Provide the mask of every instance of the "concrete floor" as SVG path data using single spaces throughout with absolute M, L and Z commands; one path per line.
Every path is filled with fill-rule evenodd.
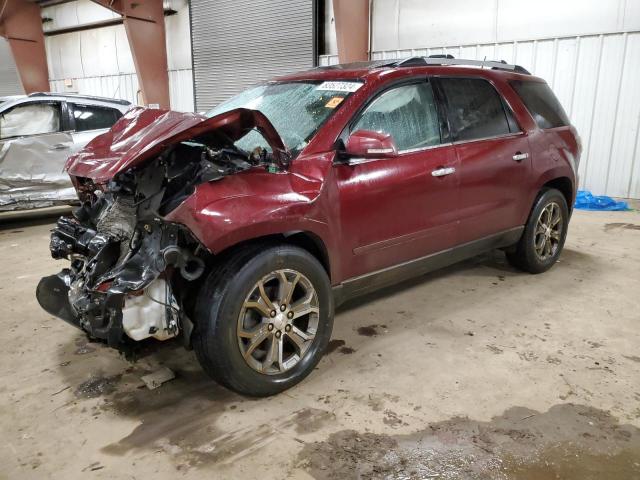
M 223 478 L 264 479 L 346 478 L 629 479 L 640 478 L 640 212 L 618 213 L 575 212 L 562 260 L 548 273 L 536 276 L 514 272 L 497 252 L 349 304 L 337 313 L 332 348 L 306 382 L 281 395 L 263 400 L 242 399 L 205 379 L 192 353 L 170 344 L 132 365 L 102 345 L 88 343 L 79 332 L 40 310 L 33 295 L 39 277 L 59 270 L 64 265 L 49 258 L 47 248 L 53 217 L 0 224 L 0 295 L 3 301 L 0 394 L 0 478 L 125 479 Z M 163 364 L 177 372 L 177 378 L 154 391 L 146 390 L 139 377 Z

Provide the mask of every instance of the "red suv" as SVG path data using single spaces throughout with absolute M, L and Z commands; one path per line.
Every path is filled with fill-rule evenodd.
M 440 58 L 414 58 L 402 61 L 373 62 L 318 68 L 278 79 L 244 92 L 203 116 L 147 109 L 134 109 L 68 161 L 66 167 L 83 203 L 72 216 L 60 218 L 50 240 L 52 256 L 71 260 L 69 268 L 41 280 L 36 293 L 42 308 L 125 353 L 143 340 L 181 338 L 213 379 L 240 393 L 257 396 L 273 395 L 301 381 L 318 363 L 330 339 L 335 306 L 347 298 L 399 282 L 492 249 L 504 249 L 512 265 L 535 274 L 551 268 L 563 248 L 576 188 L 576 172 L 581 149 L 579 137 L 547 84 L 519 67 L 498 62 L 479 62 Z

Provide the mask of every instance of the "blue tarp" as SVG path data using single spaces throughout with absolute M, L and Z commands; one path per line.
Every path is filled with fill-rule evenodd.
M 627 203 L 622 201 L 616 201 L 610 197 L 606 196 L 594 196 L 590 191 L 579 190 L 576 197 L 575 208 L 583 210 L 608 211 L 625 211 L 630 209 Z

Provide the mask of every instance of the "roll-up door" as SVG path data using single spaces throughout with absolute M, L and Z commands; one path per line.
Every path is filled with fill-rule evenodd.
M 195 93 L 196 111 L 204 111 L 213 107 L 250 86 L 254 85 L 273 77 L 312 67 L 315 61 L 314 22 L 314 10 L 316 2 L 312 0 L 215 0 L 191 0 L 191 24 Z
M 13 57 L 10 49 L 9 42 L 2 38 L 0 38 L 0 96 L 4 96 L 22 94 L 24 93 L 17 71 Z

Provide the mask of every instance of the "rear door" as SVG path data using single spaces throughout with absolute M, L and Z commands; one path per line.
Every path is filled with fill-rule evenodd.
M 349 165 L 341 164 L 334 166 L 339 191 L 343 247 L 347 256 L 345 276 L 352 277 L 394 265 L 441 250 L 455 244 L 457 180 L 455 173 L 457 160 L 452 145 L 442 144 L 437 104 L 431 83 L 423 79 L 391 87 L 373 98 L 360 114 L 356 115 L 346 135 L 362 129 L 390 133 L 396 142 L 399 154 L 395 157 L 352 160 Z
M 531 157 L 528 139 L 517 123 L 509 107 L 492 84 L 484 78 L 456 77 L 457 78 L 438 78 L 438 84 L 443 94 L 448 114 L 451 133 L 459 163 L 460 196 L 459 205 L 459 242 L 465 243 L 486 237 L 521 225 L 524 210 L 528 211 L 528 182 L 531 166 Z

